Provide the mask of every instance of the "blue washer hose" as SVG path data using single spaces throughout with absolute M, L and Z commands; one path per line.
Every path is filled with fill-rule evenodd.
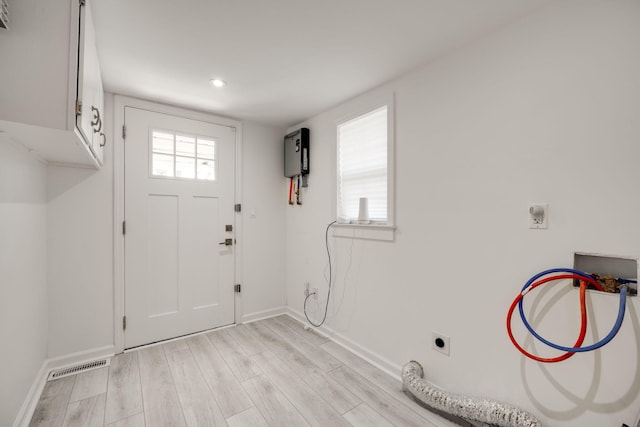
M 619 331 L 623 322 L 625 312 L 628 287 L 623 285 L 620 289 L 620 298 L 618 314 L 615 324 L 607 336 L 598 342 L 589 346 L 576 348 L 561 346 L 551 342 L 545 339 L 538 334 L 528 322 L 525 315 L 523 305 L 523 299 L 520 300 L 518 304 L 519 313 L 523 323 L 530 333 L 540 341 L 549 346 L 556 349 L 567 352 L 586 352 L 598 349 L 610 342 L 616 335 Z M 526 283 L 522 289 L 523 292 L 539 278 L 548 274 L 557 273 L 572 273 L 586 278 L 593 279 L 587 273 L 577 270 L 565 268 L 555 268 L 540 272 L 534 276 Z

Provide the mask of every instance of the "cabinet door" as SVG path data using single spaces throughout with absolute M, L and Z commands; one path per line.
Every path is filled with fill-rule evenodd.
M 76 124 L 84 141 L 102 165 L 103 149 L 106 139 L 104 132 L 103 91 L 99 63 L 95 41 L 95 34 L 89 2 L 80 9 L 80 33 L 78 67 L 78 99 L 80 103 L 80 113 L 77 117 Z

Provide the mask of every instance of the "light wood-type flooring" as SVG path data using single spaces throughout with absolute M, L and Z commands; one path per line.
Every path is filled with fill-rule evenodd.
M 449 426 L 454 425 L 412 402 L 403 392 L 401 383 L 337 344 L 310 331 L 305 331 L 300 323 L 287 315 L 218 330 L 113 356 L 110 366 L 51 381 L 46 384 L 29 426 L 120 427 L 206 426 L 252 427 L 273 426 Z

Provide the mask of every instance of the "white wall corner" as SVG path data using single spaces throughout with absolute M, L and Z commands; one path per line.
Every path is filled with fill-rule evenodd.
M 74 353 L 50 359 L 44 361 L 34 380 L 13 424 L 13 427 L 28 427 L 48 378 L 49 373 L 53 370 L 67 367 L 82 363 L 87 363 L 98 359 L 109 358 L 115 356 L 115 347 L 112 345 L 102 347 Z
M 275 308 L 246 314 L 241 317 L 241 321 L 237 323 L 249 323 L 269 318 L 285 314 L 287 314 L 287 307 L 283 306 Z
M 49 360 L 44 360 L 37 374 L 19 411 L 13 424 L 13 427 L 28 427 L 36 407 L 45 385 L 48 374 L 50 370 L 49 365 Z
M 400 382 L 401 376 L 402 366 L 395 363 L 385 358 L 371 350 L 358 344 L 354 341 L 348 338 L 342 334 L 332 329 L 322 325 L 320 328 L 314 328 L 315 331 L 343 347 L 352 353 L 358 356 L 389 375 Z M 293 309 L 288 306 L 286 314 L 305 325 L 309 325 L 303 313 Z
M 55 369 L 65 368 L 77 364 L 90 362 L 97 359 L 113 357 L 115 354 L 115 345 L 109 345 L 102 347 L 91 349 L 62 356 L 47 360 L 48 364 L 48 371 Z

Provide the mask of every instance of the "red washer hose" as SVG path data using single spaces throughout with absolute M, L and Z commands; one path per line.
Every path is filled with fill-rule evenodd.
M 600 290 L 602 290 L 601 285 L 594 280 L 585 279 L 585 277 L 574 274 L 563 274 L 561 275 L 551 276 L 540 280 L 534 283 L 528 288 L 521 292 L 515 299 L 511 305 L 508 312 L 506 321 L 508 334 L 511 341 L 516 348 L 524 355 L 534 360 L 545 363 L 553 363 L 562 361 L 567 359 L 575 354 L 575 352 L 568 352 L 560 356 L 552 358 L 543 358 L 532 354 L 523 349 L 514 338 L 511 327 L 511 320 L 513 312 L 520 301 L 528 292 L 543 284 L 553 281 L 563 279 L 580 279 L 580 299 L 581 327 L 579 336 L 573 347 L 578 348 L 581 346 L 586 334 L 587 319 L 586 306 L 586 287 L 588 282 Z

